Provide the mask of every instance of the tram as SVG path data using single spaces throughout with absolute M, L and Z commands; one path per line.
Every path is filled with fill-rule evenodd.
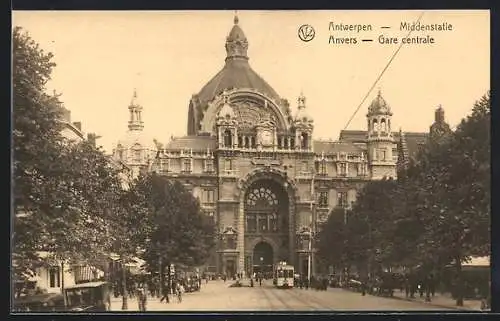
M 279 262 L 279 263 L 275 265 L 273 273 L 273 283 L 275 287 L 280 288 L 293 288 L 294 286 L 294 267 L 291 265 L 289 265 L 285 262 Z

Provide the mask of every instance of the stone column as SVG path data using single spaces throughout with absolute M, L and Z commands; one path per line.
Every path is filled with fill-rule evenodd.
M 244 249 L 245 233 L 244 229 L 245 227 L 244 202 L 241 196 L 240 201 L 238 206 L 239 216 L 238 214 L 237 231 L 238 231 L 237 238 L 238 261 L 237 266 L 237 272 L 245 273 L 244 269 L 245 265 L 245 247 Z M 243 191 L 240 191 L 241 195 L 245 195 Z

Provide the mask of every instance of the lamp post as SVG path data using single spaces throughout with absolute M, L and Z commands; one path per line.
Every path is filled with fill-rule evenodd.
M 122 274 L 122 289 L 123 291 L 122 296 L 123 294 L 122 303 L 122 310 L 128 310 L 128 302 L 127 283 L 126 263 L 125 256 L 123 255 L 121 256 Z

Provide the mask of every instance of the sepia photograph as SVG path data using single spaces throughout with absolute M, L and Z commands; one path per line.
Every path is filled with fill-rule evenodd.
M 237 311 L 354 312 L 381 311 L 478 312 L 491 310 L 490 12 L 486 10 L 213 10 L 199 11 L 12 11 L 12 174 L 10 299 L 11 313 L 183 312 Z

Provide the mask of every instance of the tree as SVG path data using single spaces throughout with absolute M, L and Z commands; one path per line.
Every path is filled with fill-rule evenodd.
M 454 261 L 456 279 L 455 293 L 458 305 L 463 305 L 463 296 L 461 274 L 461 264 L 473 255 L 485 255 L 489 253 L 490 209 L 490 140 L 489 136 L 490 116 L 489 93 L 474 105 L 472 114 L 462 121 L 455 132 L 429 140 L 410 168 L 412 172 L 403 182 L 404 188 L 413 194 L 413 204 L 408 207 L 406 220 L 411 220 L 411 216 L 418 218 L 420 235 L 417 240 L 415 253 L 419 260 L 426 265 L 440 268 Z
M 433 253 L 442 262 L 454 262 L 457 305 L 463 305 L 463 289 L 461 273 L 461 264 L 466 261 L 472 256 L 489 254 L 490 240 L 490 169 L 490 140 L 489 136 L 490 116 L 490 99 L 488 94 L 474 105 L 471 115 L 463 120 L 451 137 L 429 145 L 428 152 L 424 156 L 433 159 L 432 165 L 428 166 L 435 173 L 435 177 L 426 180 L 433 183 L 433 187 L 429 196 L 430 203 L 427 220 L 428 228 L 425 237 L 427 244 L 425 250 L 429 253 Z
M 382 179 L 384 180 L 368 182 L 360 192 L 348 221 L 348 238 L 347 242 L 349 250 L 351 262 L 358 265 L 368 264 L 369 273 L 375 267 L 390 266 L 395 263 L 391 259 L 397 249 L 397 244 L 394 243 L 393 237 L 395 232 L 394 225 L 394 194 L 396 193 L 397 185 L 396 181 L 391 179 Z
M 215 227 L 211 219 L 202 213 L 199 203 L 190 192 L 186 190 L 181 183 L 169 181 L 153 174 L 142 178 L 137 184 L 141 186 L 147 203 L 146 207 L 150 209 L 149 222 L 149 245 L 146 250 L 145 258 L 151 270 L 156 270 L 160 256 L 165 264 L 178 264 L 188 266 L 195 266 L 204 264 L 209 255 L 209 251 L 213 248 Z
M 49 215 L 53 210 L 57 211 L 58 204 L 51 202 L 50 196 L 57 191 L 58 182 L 56 178 L 61 169 L 58 165 L 58 160 L 61 153 L 61 124 L 58 120 L 61 112 L 56 98 L 45 94 L 45 86 L 49 79 L 52 69 L 55 65 L 52 61 L 53 54 L 43 52 L 27 33 L 23 32 L 21 28 L 15 26 L 13 34 L 13 167 L 14 209 L 17 215 L 14 220 L 13 255 L 18 276 L 36 269 L 40 263 L 40 259 L 37 253 L 40 241 L 39 236 L 46 228 L 46 220 L 39 219 L 40 216 Z
M 346 261 L 346 247 L 347 231 L 345 222 L 346 210 L 338 207 L 332 210 L 328 217 L 328 219 L 321 227 L 318 237 L 318 242 L 317 246 L 318 250 L 318 256 L 330 265 L 344 268 Z
M 91 260 L 95 262 L 109 247 L 106 241 L 107 235 L 104 222 L 106 217 L 104 209 L 115 200 L 118 194 L 119 179 L 103 152 L 87 142 L 75 143 L 62 137 L 62 106 L 57 95 L 51 96 L 45 94 L 45 86 L 55 65 L 52 61 L 53 55 L 44 53 L 29 35 L 16 26 L 13 33 L 13 143 L 14 157 L 13 164 L 14 206 L 15 210 L 13 244 L 13 256 L 16 276 L 21 276 L 27 272 L 31 272 L 47 262 L 46 258 L 40 256 L 40 250 L 51 253 L 50 258 L 69 260 Z

